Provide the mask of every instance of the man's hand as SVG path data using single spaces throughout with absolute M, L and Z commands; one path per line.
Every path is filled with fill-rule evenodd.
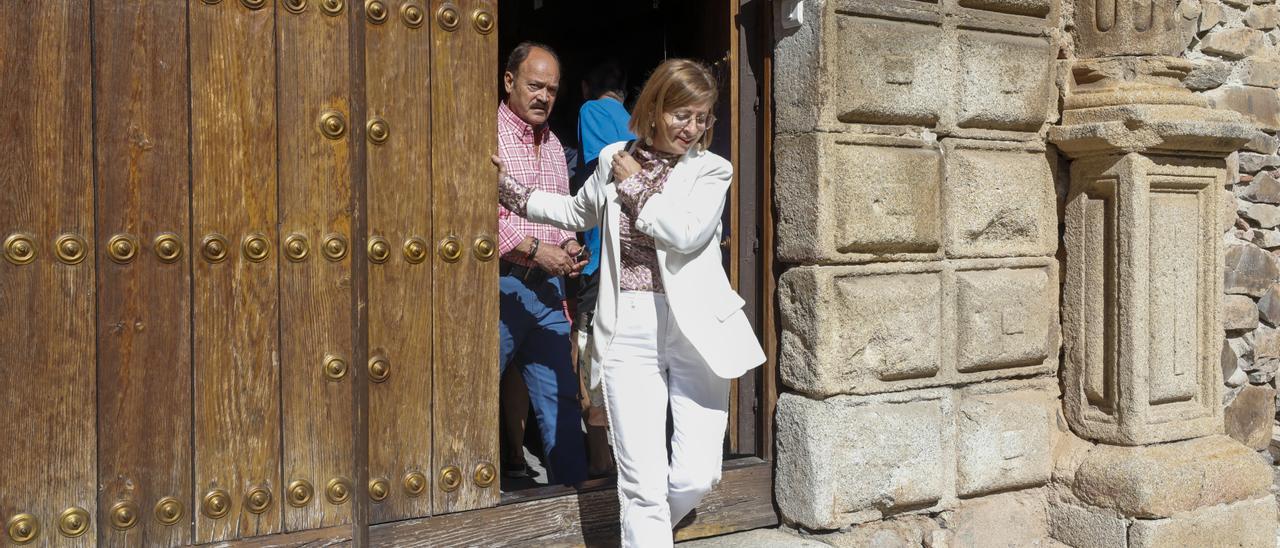
M 614 181 L 619 183 L 626 180 L 640 171 L 641 167 L 637 161 L 625 150 L 621 150 L 613 156 L 611 168 Z
M 554 245 L 540 245 L 532 259 L 537 265 L 549 274 L 557 276 L 567 275 L 575 278 L 587 262 L 576 263 L 573 257 L 566 250 Z
M 578 277 L 589 261 L 590 255 L 584 247 L 576 240 L 568 240 L 562 247 L 566 252 L 575 262 L 573 269 L 568 275 L 570 277 Z
M 576 259 L 583 249 L 583 248 L 577 240 L 569 239 L 561 246 L 568 254 Z

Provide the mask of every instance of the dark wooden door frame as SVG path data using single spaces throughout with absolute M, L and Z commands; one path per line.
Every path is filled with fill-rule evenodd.
M 774 332 L 771 310 L 772 297 L 770 293 L 772 273 L 767 270 L 772 258 L 772 248 L 763 244 L 770 216 L 765 212 L 770 206 L 769 198 L 771 173 L 766 169 L 768 149 L 771 111 L 767 108 L 769 92 L 765 60 L 772 52 L 769 24 L 771 11 L 767 0 L 729 0 L 734 3 L 733 17 L 736 64 L 734 71 L 737 87 L 734 97 L 736 143 L 735 158 L 737 229 L 732 243 L 737 259 L 737 289 L 746 302 L 744 309 L 765 346 L 768 359 L 765 365 L 738 380 L 736 388 L 737 420 L 731 426 L 736 443 L 731 449 L 740 454 L 751 454 L 768 459 L 772 449 L 768 432 L 772 427 L 771 414 L 767 412 L 773 383 L 765 381 L 774 375 L 774 361 L 769 348 Z

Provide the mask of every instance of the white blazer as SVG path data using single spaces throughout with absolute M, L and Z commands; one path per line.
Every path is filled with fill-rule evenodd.
M 736 378 L 765 361 L 765 355 L 742 309 L 744 301 L 732 288 L 723 269 L 719 243 L 722 230 L 720 221 L 732 175 L 732 164 L 718 155 L 693 148 L 680 159 L 668 176 L 663 191 L 650 197 L 634 222 L 638 230 L 653 237 L 669 307 L 681 332 L 691 341 L 711 371 L 725 379 Z M 626 145 L 625 141 L 606 146 L 600 153 L 597 169 L 574 197 L 534 191 L 527 203 L 527 219 L 576 232 L 598 226 L 602 228 L 600 287 L 594 321 L 593 361 L 602 362 L 612 342 L 618 317 L 620 254 L 619 230 L 620 206 L 615 183 L 610 181 L 612 156 Z

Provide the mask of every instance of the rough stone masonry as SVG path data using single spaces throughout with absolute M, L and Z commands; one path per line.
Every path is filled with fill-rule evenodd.
M 804 0 L 803 25 L 779 31 L 775 55 L 777 252 L 786 267 L 779 284 L 782 393 L 777 410 L 777 500 L 787 526 L 812 541 L 846 546 L 1275 546 L 1276 512 L 1269 467 L 1280 342 L 1280 161 L 1275 133 L 1280 127 L 1280 13 L 1272 0 Z

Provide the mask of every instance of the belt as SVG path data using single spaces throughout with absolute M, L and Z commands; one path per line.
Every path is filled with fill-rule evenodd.
M 529 267 L 502 260 L 504 261 L 500 261 L 499 272 L 501 276 L 509 276 L 517 278 L 529 283 L 538 283 L 546 280 L 550 277 L 547 272 L 537 267 Z

